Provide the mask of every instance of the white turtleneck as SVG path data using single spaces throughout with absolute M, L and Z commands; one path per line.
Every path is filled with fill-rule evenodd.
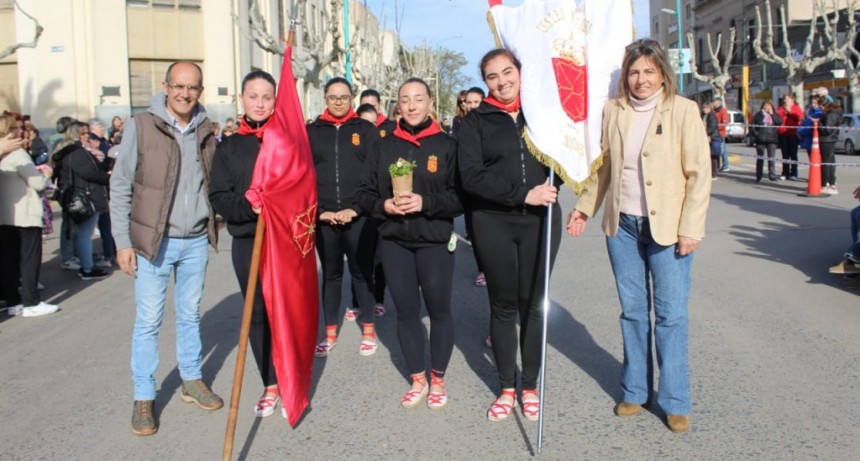
M 624 158 L 622 176 L 620 204 L 620 211 L 625 214 L 637 216 L 647 216 L 647 207 L 644 189 L 644 181 L 641 170 L 641 152 L 650 124 L 663 90 L 662 88 L 653 95 L 645 99 L 636 99 L 631 94 L 630 102 L 632 113 L 624 149 Z

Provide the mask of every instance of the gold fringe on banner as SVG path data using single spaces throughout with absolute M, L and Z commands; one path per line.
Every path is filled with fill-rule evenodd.
M 531 139 L 526 128 L 523 128 L 523 138 L 529 151 L 539 162 L 548 167 L 551 167 L 556 174 L 562 178 L 566 185 L 572 189 L 577 196 L 581 195 L 584 190 L 589 186 L 595 184 L 597 179 L 597 171 L 602 165 L 603 155 L 599 156 L 590 167 L 588 178 L 580 182 L 573 181 L 561 165 L 552 158 L 541 151 L 534 143 Z

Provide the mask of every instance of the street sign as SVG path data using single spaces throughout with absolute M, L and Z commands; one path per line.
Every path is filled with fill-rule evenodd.
M 673 48 L 668 50 L 669 60 L 675 73 L 687 74 L 692 72 L 690 64 L 691 56 L 691 50 L 687 48 L 680 49 L 680 54 L 679 49 Z

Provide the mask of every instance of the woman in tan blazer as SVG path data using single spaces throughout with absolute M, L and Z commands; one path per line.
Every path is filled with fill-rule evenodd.
M 667 415 L 667 424 L 673 432 L 689 430 L 690 390 L 688 370 L 688 300 L 692 255 L 703 239 L 711 185 L 708 140 L 695 103 L 676 94 L 676 84 L 666 53 L 655 40 L 643 39 L 628 45 L 624 57 L 617 99 L 609 100 L 603 111 L 601 165 L 593 182 L 580 198 L 568 221 L 568 233 L 576 237 L 584 231 L 588 218 L 596 213 L 602 202 L 606 203 L 602 224 L 622 310 L 620 320 L 624 345 L 624 360 L 621 383 L 624 399 L 614 407 L 618 416 L 634 416 L 651 400 L 654 374 L 651 347 L 652 328 L 650 314 L 653 308 L 655 319 L 653 329 L 660 375 L 656 402 Z

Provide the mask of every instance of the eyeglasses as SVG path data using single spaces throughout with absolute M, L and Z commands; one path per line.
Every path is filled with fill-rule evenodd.
M 466 100 L 458 100 L 458 103 L 461 104 L 465 104 L 466 102 Z
M 174 84 L 166 83 L 167 87 L 176 92 L 180 93 L 186 90 L 191 94 L 199 94 L 203 91 L 204 87 L 200 85 L 194 85 Z
M 335 95 L 329 95 L 325 97 L 326 101 L 331 102 L 329 103 L 340 102 L 345 103 L 351 100 L 353 96 L 349 95 L 343 95 L 339 96 Z

